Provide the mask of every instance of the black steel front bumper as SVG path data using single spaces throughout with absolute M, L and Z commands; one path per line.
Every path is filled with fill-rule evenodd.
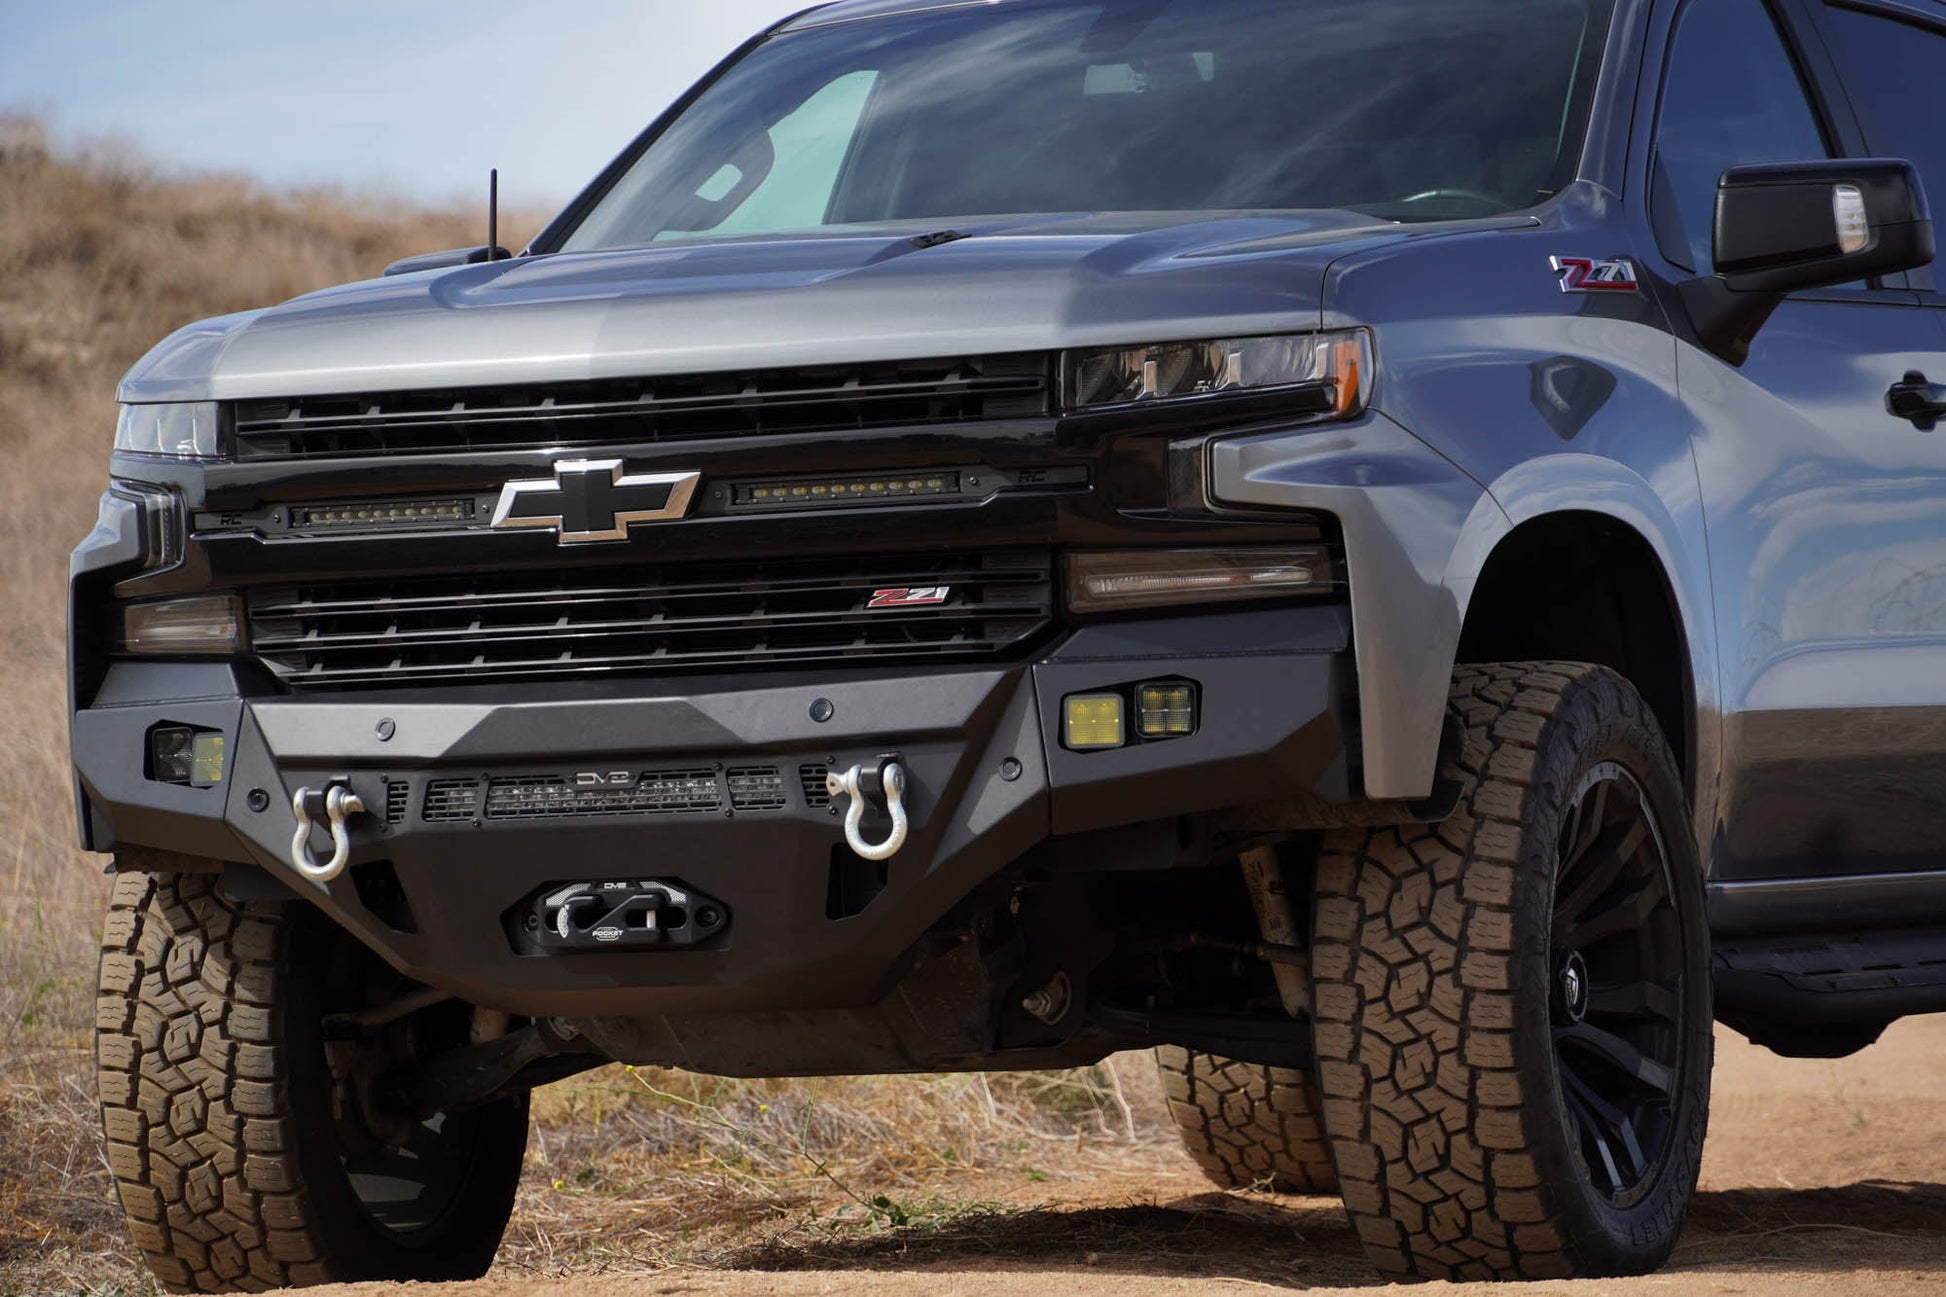
M 875 1002 L 920 936 L 997 872 L 1050 839 L 1159 820 L 1306 792 L 1333 803 L 1351 798 L 1349 620 L 1342 606 L 1194 614 L 1081 629 L 1035 662 L 989 668 L 755 675 L 324 696 L 248 696 L 224 665 L 117 663 L 72 726 L 76 765 L 98 848 L 111 840 L 258 866 L 322 907 L 411 976 L 479 1003 L 524 1014 L 637 1015 L 849 1007 Z M 771 767 L 784 774 L 782 807 L 645 815 L 578 815 L 427 822 L 423 811 L 430 781 L 663 768 L 722 770 Z M 524 903 L 549 884 L 605 879 L 673 879 L 724 903 L 731 917 L 720 935 L 693 947 L 525 954 L 513 930 Z M 832 917 L 833 866 L 852 859 L 837 816 L 806 794 L 800 768 L 844 767 L 898 751 L 909 769 L 910 841 L 888 862 L 883 888 L 860 912 Z M 1202 721 L 1195 735 L 1081 755 L 1060 746 L 1060 705 L 1066 694 L 1181 676 L 1199 683 Z M 290 864 L 294 789 L 346 778 L 370 811 L 351 820 L 351 868 L 325 886 L 305 881 Z M 218 728 L 229 738 L 225 779 L 204 789 L 157 782 L 145 774 L 146 734 L 164 722 Z M 376 861 L 390 862 L 405 904 L 381 904 L 359 881 Z

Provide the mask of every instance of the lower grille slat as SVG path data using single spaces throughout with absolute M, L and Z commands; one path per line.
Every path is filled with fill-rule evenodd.
M 1053 618 L 1052 557 L 1045 551 L 999 551 L 980 554 L 816 559 L 641 569 L 625 582 L 614 567 L 579 573 L 483 574 L 390 581 L 353 581 L 256 591 L 248 601 L 252 648 L 266 667 L 295 689 L 338 688 L 518 677 L 532 679 L 884 660 L 973 660 L 1009 654 L 1044 632 Z M 870 607 L 875 595 L 942 588 L 942 603 Z

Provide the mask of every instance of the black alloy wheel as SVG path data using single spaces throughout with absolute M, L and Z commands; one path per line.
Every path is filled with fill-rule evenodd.
M 1562 1095 L 1590 1180 L 1618 1208 L 1635 1203 L 1667 1157 L 1676 1130 L 1674 1103 L 1683 1079 L 1683 929 L 1676 907 L 1662 831 L 1634 776 L 1613 761 L 1599 764 L 1585 774 L 1564 819 L 1551 934 L 1552 995 L 1549 1010 Z

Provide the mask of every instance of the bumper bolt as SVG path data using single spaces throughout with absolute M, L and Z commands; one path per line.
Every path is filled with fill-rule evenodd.
M 252 788 L 246 796 L 246 803 L 249 809 L 253 812 L 261 813 L 267 809 L 270 803 L 270 795 L 262 788 Z
M 1030 1016 L 1047 1025 L 1053 1025 L 1061 1021 L 1067 1014 L 1073 1002 L 1071 983 L 1064 971 L 1057 971 L 1045 985 L 1026 996 L 1022 1002 L 1022 1007 Z

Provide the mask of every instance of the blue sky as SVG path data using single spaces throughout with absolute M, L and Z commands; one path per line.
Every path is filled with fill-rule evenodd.
M 250 174 L 274 185 L 328 184 L 431 202 L 484 201 L 486 171 L 500 167 L 503 205 L 525 209 L 560 206 L 662 108 L 749 35 L 811 0 L 369 0 L 0 0 L 0 108 L 44 112 L 64 138 L 109 136 L 128 141 L 159 166 Z

